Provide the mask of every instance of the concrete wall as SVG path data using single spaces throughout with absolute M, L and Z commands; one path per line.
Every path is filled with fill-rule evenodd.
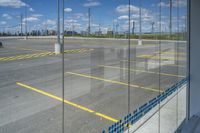
M 176 92 L 171 95 L 163 101 L 160 104 L 160 108 L 158 104 L 156 107 L 155 107 L 137 122 L 128 130 L 124 133 L 160 133 L 172 133 L 176 131 L 178 127 L 184 120 L 186 116 L 186 90 L 187 88 L 185 83 L 179 90 L 178 93 Z M 177 99 L 178 101 L 178 107 L 177 104 Z M 178 119 L 178 124 L 177 122 Z M 177 114 L 178 112 L 178 116 Z

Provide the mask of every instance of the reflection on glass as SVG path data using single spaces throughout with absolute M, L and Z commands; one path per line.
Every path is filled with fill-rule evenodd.
M 0 6 L 2 15 L 0 19 L 0 41 L 3 45 L 0 49 L 0 71 L 1 75 L 0 82 L 0 132 L 10 133 L 14 132 L 18 133 L 22 132 L 35 133 L 59 133 L 64 132 L 68 133 L 125 132 L 149 132 L 151 127 L 151 132 L 174 132 L 185 118 L 186 112 L 186 50 L 186 11 L 186 0 L 170 0 L 166 1 L 156 0 L 125 0 L 121 1 L 111 0 L 86 0 L 66 1 L 64 6 L 61 0 L 53 1 L 37 1 L 18 0 L 19 4 L 14 3 L 2 5 L 0 1 Z M 61 13 L 58 17 L 56 6 L 61 7 L 57 10 L 64 13 L 64 20 Z M 55 52 L 58 45 L 63 48 L 61 53 Z M 57 25 L 57 16 L 61 23 Z M 56 36 L 61 39 L 61 42 L 57 40 Z M 58 6 L 56 2 L 61 2 Z M 62 40 L 64 36 L 64 45 Z M 56 30 L 59 29 L 61 33 Z

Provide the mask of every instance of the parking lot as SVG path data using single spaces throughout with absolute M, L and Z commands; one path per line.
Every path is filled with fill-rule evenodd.
M 54 49 L 55 39 L 1 39 L 5 48 L 0 48 L 0 132 L 13 133 L 41 133 L 45 132 L 52 133 L 57 133 L 61 132 L 62 120 L 62 116 L 64 115 L 64 126 L 67 133 L 93 133 L 100 132 L 102 128 L 106 128 L 114 122 L 116 122 L 128 113 L 129 106 L 128 101 L 130 97 L 130 111 L 136 109 L 168 88 L 178 81 L 184 78 L 186 74 L 186 46 L 185 42 L 169 41 L 143 41 L 143 45 L 139 46 L 136 40 L 132 40 L 130 46 L 130 55 L 129 50 L 128 40 L 122 39 L 97 39 L 75 38 L 66 38 L 64 48 L 64 94 L 62 88 L 62 54 L 54 54 Z M 63 95 L 64 97 L 64 113 L 62 111 L 63 107 L 62 100 Z M 130 92 L 128 88 L 130 82 Z

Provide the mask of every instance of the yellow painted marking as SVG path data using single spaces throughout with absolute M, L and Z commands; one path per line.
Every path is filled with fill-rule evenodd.
M 95 115 L 99 116 L 105 119 L 115 122 L 115 123 L 119 121 L 119 120 L 113 118 L 108 116 L 101 113 L 96 112 Z
M 186 55 L 186 53 L 182 52 L 177 52 L 179 53 L 170 51 L 158 52 L 160 51 L 156 52 L 153 52 L 156 54 L 160 54 L 158 53 L 163 54 L 175 55 L 179 54 L 177 55 Z
M 29 54 L 14 56 L 0 58 L 0 60 L 6 61 L 17 60 L 26 59 L 40 57 L 42 55 L 46 55 L 51 52 L 47 52 L 45 53 L 41 53 Z
M 0 57 L 0 61 L 8 61 L 21 60 L 33 58 L 37 58 L 41 57 L 58 55 L 60 54 L 56 54 L 53 52 L 43 52 L 41 53 L 27 54 L 14 56 L 6 57 Z M 87 49 L 83 48 L 85 49 L 79 49 L 65 50 L 65 53 L 69 54 L 78 53 L 90 52 L 91 51 L 95 49 Z
M 70 50 L 66 50 L 63 52 L 69 54 L 76 53 L 81 53 L 93 51 L 95 49 L 88 49 L 82 48 L 84 49 L 74 49 Z
M 98 112 L 83 106 L 72 102 L 67 100 L 63 100 L 63 99 L 57 96 L 52 94 L 36 88 L 34 87 L 32 87 L 28 85 L 22 83 L 16 82 L 16 84 L 20 86 L 36 92 L 49 97 L 56 100 L 63 102 L 66 104 L 67 104 L 74 107 L 82 110 L 93 114 L 97 116 L 101 117 L 107 120 L 114 122 L 118 122 L 119 120 L 116 119 L 104 114 Z
M 150 71 L 141 70 L 135 69 L 130 69 L 131 72 L 140 72 L 147 73 L 156 74 L 160 75 L 158 74 L 162 75 L 167 76 L 179 77 L 183 77 L 183 78 L 186 76 L 176 75 L 174 74 L 162 73 Z M 108 68 L 117 69 L 129 71 L 128 70 L 127 68 L 123 68 L 112 66 L 98 65 L 101 67 Z
M 103 81 L 111 83 L 116 84 L 127 86 L 138 88 L 151 91 L 158 92 L 159 92 L 159 89 L 146 87 L 137 85 L 131 84 L 130 85 L 126 83 L 113 80 L 111 80 L 103 78 L 92 76 L 84 74 L 77 73 L 71 72 L 66 72 L 66 74 L 71 74 L 72 75 L 79 76 L 92 79 Z M 160 89 L 162 90 L 164 89 Z M 160 91 L 162 92 L 164 91 Z
M 149 59 L 162 60 L 171 60 L 173 61 L 177 60 L 175 57 L 162 57 L 162 55 L 160 59 L 158 56 L 146 55 L 140 55 L 136 57 L 139 58 L 144 58 Z M 178 60 L 182 60 L 186 60 L 186 58 L 179 57 Z

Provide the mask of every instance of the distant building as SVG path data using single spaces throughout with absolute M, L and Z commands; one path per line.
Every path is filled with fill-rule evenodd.
M 112 30 L 108 30 L 107 33 L 109 35 L 113 35 L 113 31 Z
M 95 31 L 95 35 L 102 35 L 102 31 Z
M 48 30 L 48 35 L 56 35 L 56 31 L 54 30 Z
M 88 35 L 88 31 L 81 31 L 81 35 L 84 36 Z
M 65 35 L 76 35 L 79 34 L 75 31 L 65 31 Z
M 40 31 L 38 30 L 32 30 L 30 33 L 31 36 L 39 36 L 40 35 Z

